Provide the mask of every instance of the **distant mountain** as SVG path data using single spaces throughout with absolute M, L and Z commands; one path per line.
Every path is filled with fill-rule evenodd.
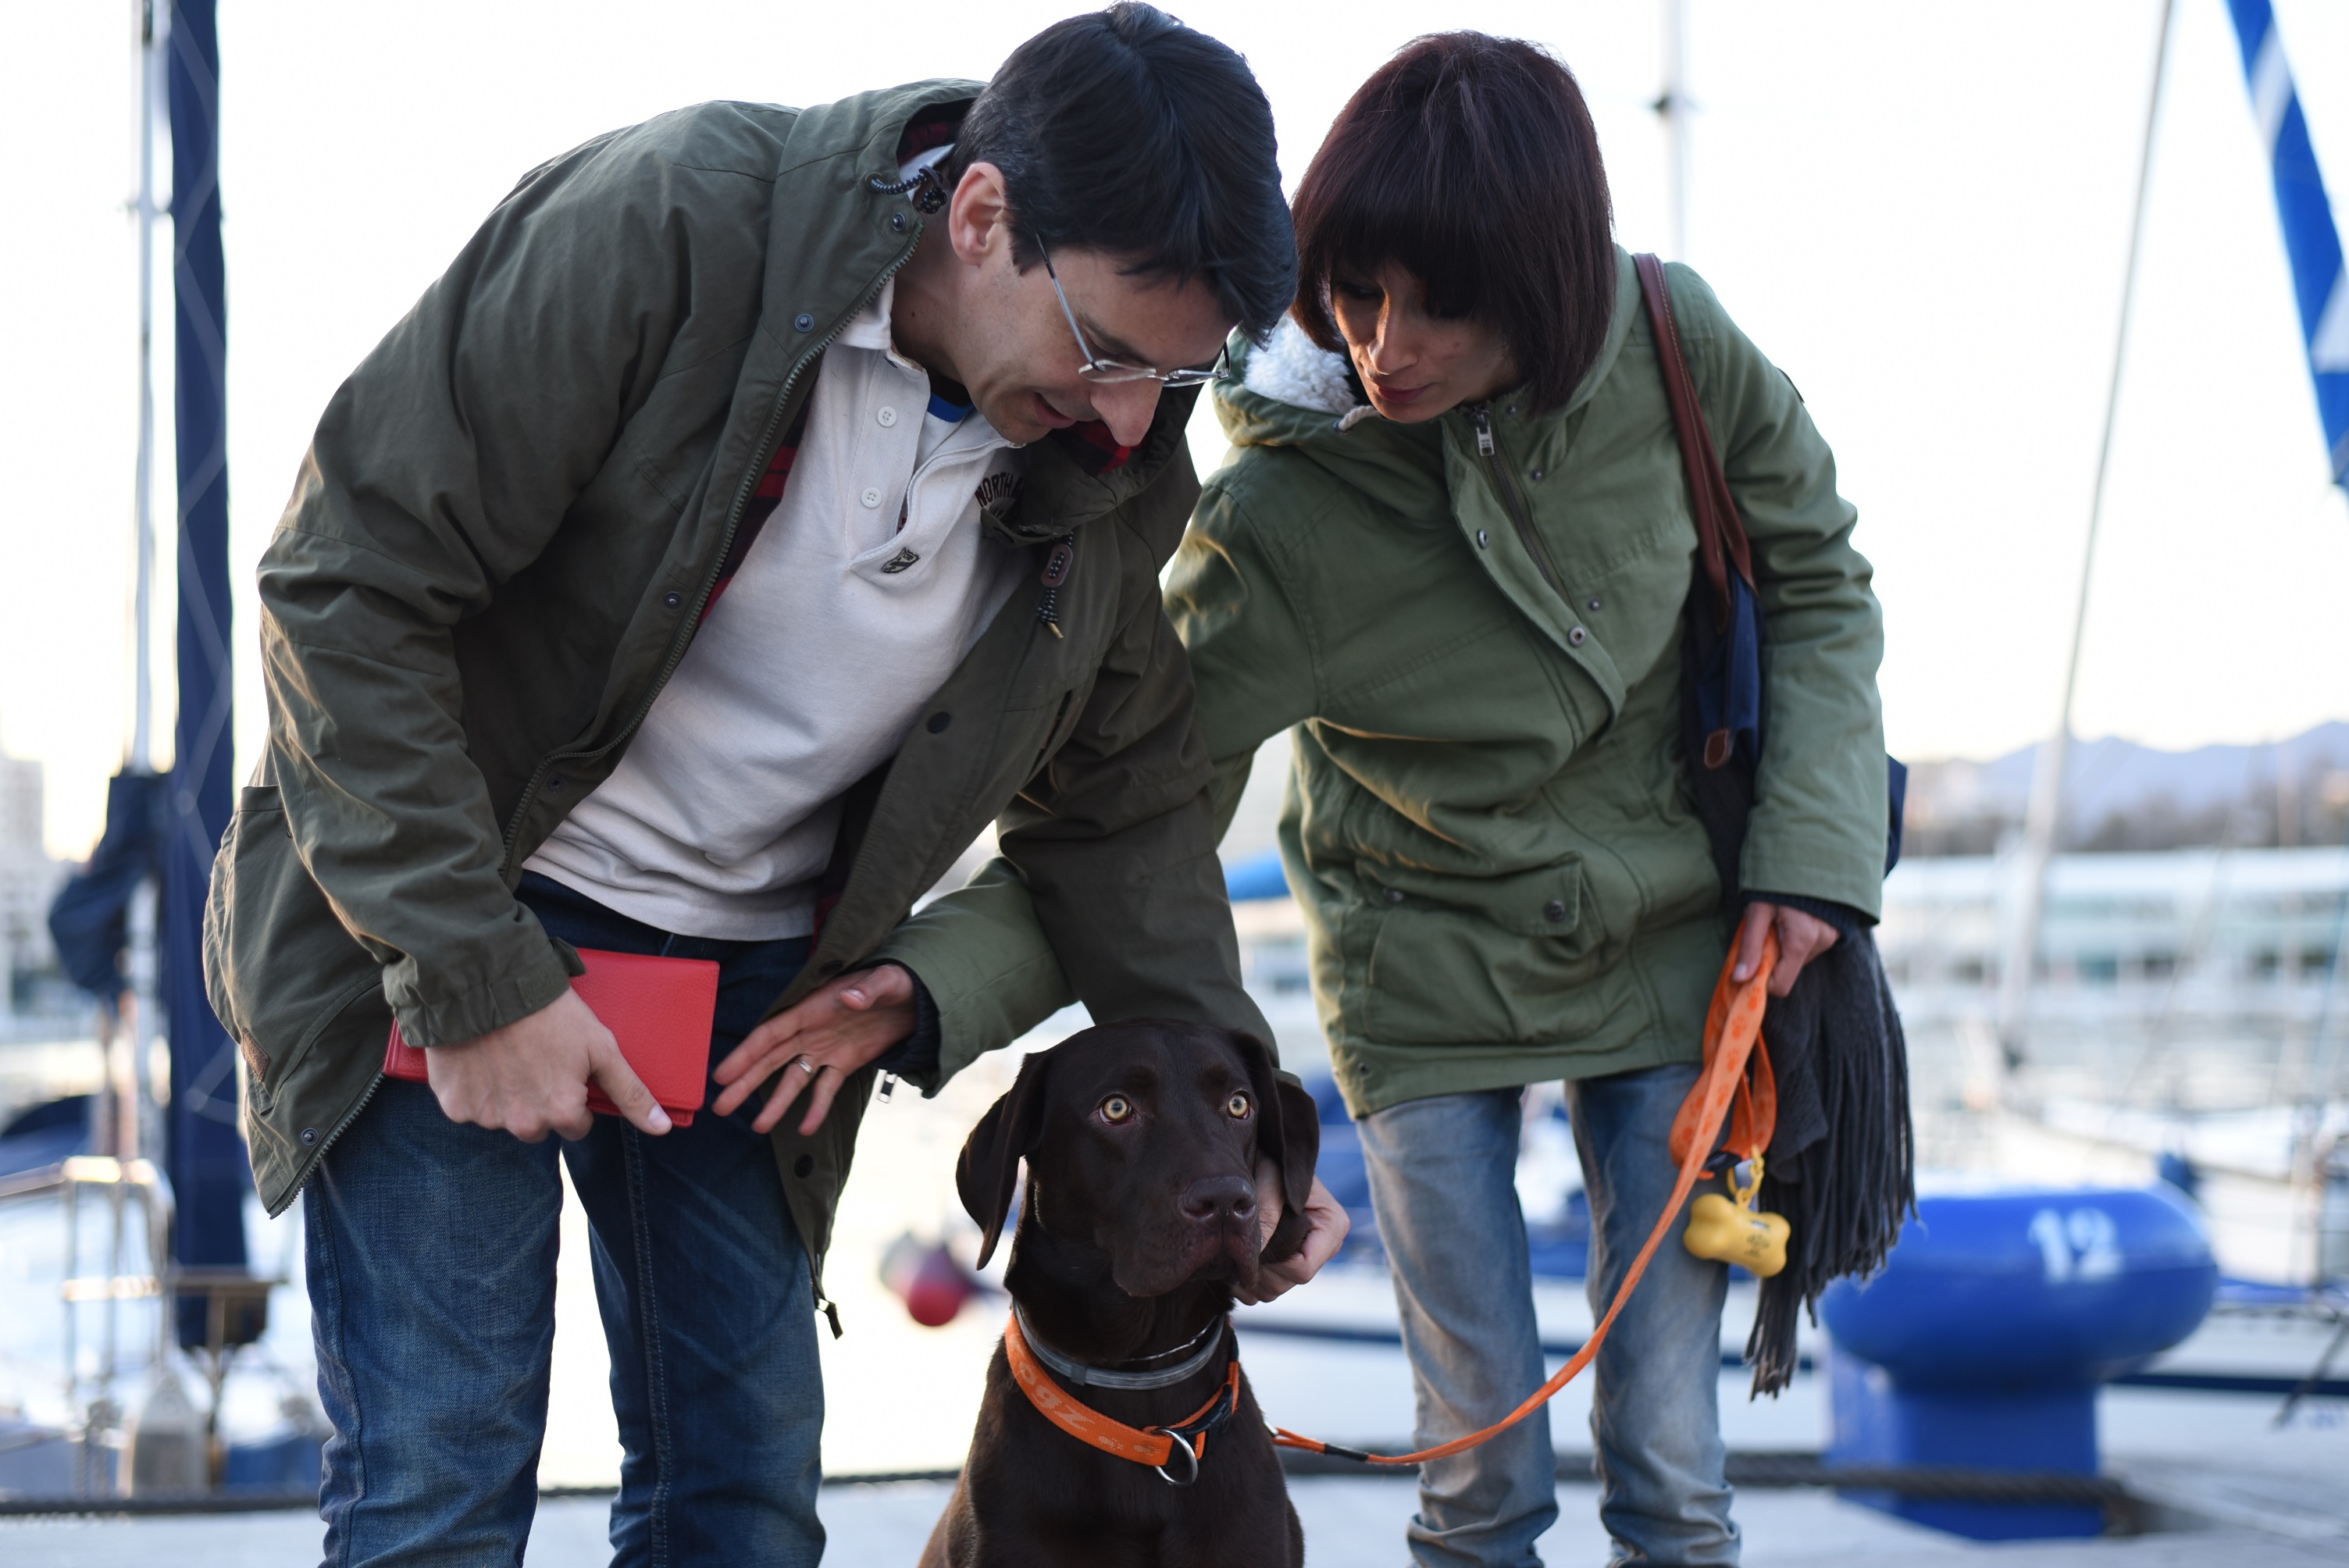
M 2068 759 L 2062 847 L 2080 851 L 2142 851 L 2225 843 L 2243 847 L 2343 842 L 2349 830 L 2349 722 L 2333 721 L 2273 745 L 2208 747 L 2170 753 L 2113 738 L 2075 742 Z M 1911 763 L 1905 852 L 1922 855 L 1988 852 L 2023 822 L 2040 748 L 2035 744 L 1987 762 L 1954 759 Z

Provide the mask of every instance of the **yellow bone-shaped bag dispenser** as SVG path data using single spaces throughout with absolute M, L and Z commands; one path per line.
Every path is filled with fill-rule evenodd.
M 1785 1269 L 1791 1227 L 1785 1218 L 1753 1208 L 1761 1181 L 1761 1159 L 1753 1160 L 1752 1182 L 1740 1188 L 1733 1172 L 1729 1182 L 1735 1200 L 1717 1194 L 1702 1194 L 1694 1201 L 1683 1236 L 1684 1246 L 1695 1256 L 1742 1265 L 1759 1277 L 1771 1277 Z

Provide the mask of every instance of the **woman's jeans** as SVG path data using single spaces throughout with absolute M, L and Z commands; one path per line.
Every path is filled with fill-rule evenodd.
M 1392 1273 L 1417 1396 L 1415 1444 L 1428 1447 L 1500 1420 L 1547 1377 L 1533 1304 L 1526 1237 L 1515 1182 L 1523 1090 L 1506 1089 L 1412 1100 L 1369 1116 L 1359 1127 L 1374 1206 Z M 1716 1412 L 1726 1265 L 1696 1259 L 1669 1233 L 1586 1377 L 1593 1378 L 1592 1434 L 1601 1485 L 1600 1512 L 1619 1564 L 1734 1564 L 1739 1559 Z M 1669 1199 L 1677 1173 L 1667 1150 L 1672 1117 L 1699 1073 L 1692 1064 L 1569 1081 L 1565 1088 L 1594 1221 L 1588 1293 L 1595 1316 L 1604 1309 Z M 1419 1511 L 1407 1531 L 1415 1562 L 1430 1568 L 1517 1568 L 1540 1563 L 1533 1544 L 1557 1518 L 1555 1465 L 1546 1409 L 1477 1449 L 1422 1466 Z
M 386 1079 L 305 1188 L 306 1258 L 323 1404 L 333 1423 L 321 1501 L 327 1565 L 520 1563 L 532 1522 L 550 1382 L 562 1159 L 585 1207 L 624 1460 L 609 1531 L 616 1564 L 816 1564 L 824 1539 L 816 1513 L 823 1402 L 810 1266 L 785 1204 L 770 1139 L 750 1130 L 760 1099 L 726 1119 L 702 1110 L 690 1126 L 652 1138 L 607 1115 L 580 1141 L 535 1143 L 447 1119 L 427 1085 Z M 740 944 L 673 936 L 629 920 L 534 875 L 520 892 L 550 933 L 580 946 L 715 960 L 721 965 L 711 1062 L 723 1058 L 806 961 L 807 939 Z

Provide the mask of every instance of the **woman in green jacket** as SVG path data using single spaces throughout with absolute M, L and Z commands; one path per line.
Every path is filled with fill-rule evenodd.
M 1682 780 L 1681 631 L 1697 540 L 1682 458 L 1632 260 L 1612 244 L 1607 186 L 1588 115 L 1569 72 L 1534 46 L 1464 33 L 1421 38 L 1371 77 L 1338 119 L 1295 198 L 1302 273 L 1294 314 L 1263 349 L 1233 343 L 1239 379 L 1216 394 L 1237 457 L 1210 480 L 1169 579 L 1168 606 L 1190 655 L 1226 821 L 1260 742 L 1293 727 L 1296 759 L 1280 821 L 1284 864 L 1308 919 L 1314 988 L 1339 1083 L 1360 1128 L 1417 1387 L 1420 1443 L 1461 1436 L 1500 1418 L 1544 1379 L 1515 1173 L 1523 1085 L 1564 1078 L 1594 1216 L 1590 1299 L 1602 1308 L 1670 1195 L 1669 1124 L 1695 1076 L 1708 994 L 1731 940 L 1750 965 L 1774 925 L 1784 954 L 1772 987 L 1783 995 L 1806 961 L 1877 916 L 1888 806 L 1878 693 L 1881 621 L 1829 454 L 1792 384 L 1737 330 L 1694 273 L 1667 268 L 1683 350 L 1752 543 L 1764 620 L 1764 733 L 1734 921 Z M 1692 1255 L 1665 1244 L 1597 1362 L 1593 1435 L 1618 1562 L 1735 1562 L 1715 1404 L 1726 1267 Z M 1532 1419 L 1481 1448 L 1424 1467 L 1412 1549 L 1423 1563 L 1524 1564 L 1557 1512 L 1547 1423 Z

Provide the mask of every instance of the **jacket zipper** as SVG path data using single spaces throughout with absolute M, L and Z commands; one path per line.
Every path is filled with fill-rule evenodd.
M 284 1206 L 268 1212 L 274 1219 L 292 1205 L 327 1152 L 371 1101 L 387 1079 L 387 1075 L 378 1070 L 362 1095 L 311 1151 L 288 1190 Z
M 803 353 L 788 372 L 755 453 L 730 511 L 726 529 L 708 577 L 682 623 L 655 684 L 625 727 L 606 747 L 624 745 L 640 726 L 680 661 L 694 634 L 748 503 L 774 450 L 785 408 L 802 372 L 839 337 L 848 325 L 913 256 L 922 232 L 917 226 L 909 243 L 874 281 L 831 332 Z M 522 825 L 558 757 L 548 757 L 539 764 L 506 826 L 502 875 L 511 873 L 513 851 Z
M 1475 430 L 1478 453 L 1490 466 L 1496 490 L 1524 547 L 1534 561 L 1546 582 L 1563 603 L 1568 598 L 1564 583 L 1533 523 L 1505 454 L 1499 448 L 1492 428 L 1489 402 L 1472 405 L 1468 410 Z

